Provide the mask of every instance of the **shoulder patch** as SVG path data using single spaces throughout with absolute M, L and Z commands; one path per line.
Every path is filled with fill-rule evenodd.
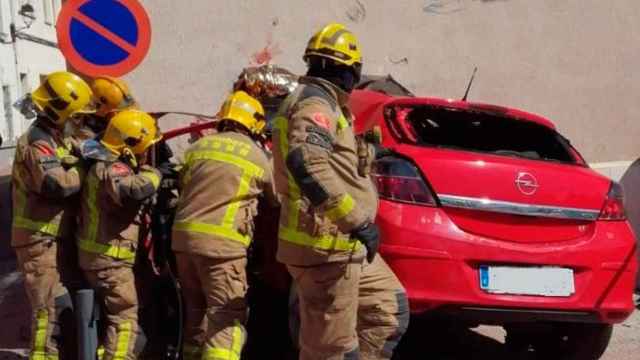
M 327 91 L 316 85 L 310 84 L 304 85 L 304 87 L 297 101 L 302 101 L 309 98 L 314 97 L 319 97 L 327 101 L 331 106 L 333 111 L 336 111 L 337 107 L 337 102 Z
M 121 177 L 127 176 L 131 174 L 131 169 L 127 166 L 125 164 L 118 162 L 112 163 L 109 169 L 109 172 L 112 176 Z
M 320 112 L 317 112 L 313 114 L 312 113 L 311 117 L 314 123 L 320 127 L 324 129 L 329 130 L 331 129 L 331 122 L 329 118 L 324 114 Z
M 36 143 L 32 143 L 31 146 L 36 149 L 39 153 L 47 157 L 51 156 L 55 157 L 56 153 L 54 149 L 48 144 L 50 143 L 42 142 L 38 142 Z

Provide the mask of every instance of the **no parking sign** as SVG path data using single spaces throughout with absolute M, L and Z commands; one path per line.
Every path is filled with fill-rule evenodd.
M 151 37 L 151 29 L 148 15 L 140 3 L 136 0 L 68 0 L 62 8 L 57 21 L 57 35 L 60 49 L 69 63 L 78 71 L 88 76 L 107 75 L 118 77 L 131 71 L 142 62 L 149 49 Z

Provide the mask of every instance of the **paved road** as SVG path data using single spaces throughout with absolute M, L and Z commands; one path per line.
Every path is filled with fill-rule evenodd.
M 401 356 L 401 360 L 556 360 L 547 358 L 539 359 L 534 353 L 520 354 L 511 354 L 507 352 L 504 343 L 505 332 L 501 327 L 491 326 L 482 326 L 472 329 L 448 328 L 444 325 L 434 328 L 429 327 L 411 328 L 405 340 L 411 342 L 411 349 Z M 601 360 L 640 360 L 640 311 L 636 311 L 627 321 L 615 327 L 612 339 L 608 348 Z
M 499 327 L 481 327 L 472 329 L 458 328 L 442 323 L 424 326 L 414 321 L 404 341 L 408 344 L 399 360 L 536 360 L 535 354 L 527 354 L 516 356 L 507 353 L 504 344 L 504 331 Z M 27 316 L 29 307 L 22 289 L 21 278 L 17 273 L 9 271 L 0 263 L 0 279 L 0 360 L 26 359 L 25 350 L 29 335 Z M 609 347 L 602 360 L 640 360 L 640 311 L 636 311 L 626 322 L 616 327 Z

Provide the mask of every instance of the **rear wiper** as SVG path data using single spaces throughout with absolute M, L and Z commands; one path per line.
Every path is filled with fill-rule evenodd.
M 537 157 L 528 156 L 522 153 L 516 151 L 508 150 L 495 150 L 497 151 L 493 151 L 493 153 L 499 155 L 515 157 L 528 159 L 532 159 L 534 160 L 539 159 L 539 157 L 535 158 Z

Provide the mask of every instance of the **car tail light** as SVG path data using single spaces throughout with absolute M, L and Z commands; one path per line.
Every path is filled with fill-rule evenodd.
M 612 181 L 611 186 L 604 204 L 599 217 L 599 220 L 615 221 L 616 220 L 626 220 L 626 216 L 624 206 L 624 199 L 623 190 L 621 186 L 617 183 Z
M 414 164 L 407 160 L 401 158 L 389 156 L 378 160 L 374 169 L 374 177 L 380 198 L 393 201 L 413 204 L 425 206 L 437 206 L 437 201 L 431 190 Z

